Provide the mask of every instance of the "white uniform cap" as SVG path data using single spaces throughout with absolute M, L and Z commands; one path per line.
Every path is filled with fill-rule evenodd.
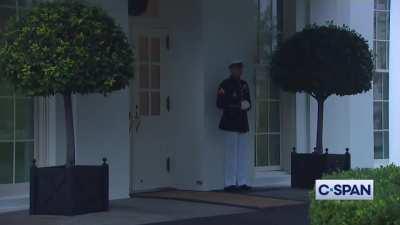
M 243 66 L 243 61 L 241 60 L 235 60 L 231 62 L 228 67 L 231 68 L 231 67 L 236 65 Z

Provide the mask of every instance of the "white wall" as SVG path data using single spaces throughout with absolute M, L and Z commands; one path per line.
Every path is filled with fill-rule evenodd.
M 94 94 L 83 96 L 77 96 L 75 106 L 77 147 L 76 160 L 77 164 L 102 164 L 101 157 L 106 157 L 110 166 L 110 198 L 126 198 L 129 194 L 129 141 L 128 124 L 129 102 L 129 91 L 126 89 L 113 93 L 108 97 L 98 94 Z M 105 0 L 94 0 L 93 2 L 104 8 L 121 26 L 128 33 L 128 23 L 127 0 L 120 0 L 117 5 L 113 1 Z
M 235 1 L 225 0 L 203 0 L 203 34 L 204 44 L 203 48 L 205 72 L 204 77 L 204 89 L 202 92 L 204 95 L 204 112 L 205 117 L 204 124 L 205 129 L 203 134 L 201 158 L 202 162 L 202 171 L 201 178 L 204 183 L 205 189 L 215 189 L 223 187 L 224 177 L 224 162 L 223 139 L 223 132 L 218 129 L 221 113 L 216 107 L 216 93 L 218 85 L 221 81 L 229 76 L 229 72 L 227 67 L 228 63 L 235 59 L 240 59 L 244 60 L 245 66 L 245 74 L 244 78 L 249 84 L 250 88 L 254 93 L 254 70 L 252 66 L 254 61 L 256 46 L 256 4 L 251 4 L 252 1 L 246 0 Z M 254 129 L 254 107 L 249 113 L 250 129 Z M 254 138 L 250 137 L 250 149 L 254 149 Z M 253 159 L 254 154 L 251 150 L 251 158 Z M 251 131 L 249 135 L 255 135 Z
M 167 1 L 160 1 L 160 19 L 167 29 L 170 35 L 171 47 L 167 54 L 168 58 L 166 63 L 169 89 L 171 102 L 171 108 L 167 130 L 169 137 L 169 147 L 173 153 L 171 160 L 171 166 L 172 186 L 181 189 L 202 189 L 202 186 L 197 184 L 200 179 L 200 165 L 202 149 L 204 117 L 203 111 L 204 103 L 204 97 L 202 94 L 204 91 L 204 82 L 203 78 L 204 72 L 202 53 L 202 48 L 201 5 L 201 1 L 195 0 L 171 0 Z
M 390 162 L 395 164 L 400 165 L 400 115 L 400 90 L 398 86 L 400 82 L 400 31 L 398 23 L 400 20 L 400 1 L 396 0 L 391 0 L 391 13 L 390 18 L 391 22 L 390 31 L 390 66 L 389 101 L 389 116 L 390 120 L 389 133 L 389 146 L 390 152 L 389 158 Z
M 330 153 L 345 153 L 345 148 L 349 148 L 352 155 L 352 167 L 373 167 L 373 105 L 372 90 L 366 93 L 348 97 L 343 97 L 331 96 L 327 101 L 325 107 L 324 130 L 324 146 L 330 149 Z M 323 0 L 310 0 L 310 23 L 324 24 L 327 21 L 333 21 L 337 24 L 346 24 L 360 33 L 369 41 L 372 49 L 373 31 L 373 0 L 354 0 L 350 1 L 334 0 L 327 1 Z M 315 100 L 311 100 L 310 130 L 311 146 L 315 146 L 317 108 Z
M 301 93 L 297 93 L 295 102 L 296 120 L 296 151 L 302 153 L 307 153 L 311 152 L 310 141 L 310 98 L 307 94 Z M 296 31 L 301 31 L 310 21 L 310 8 L 310 4 L 309 0 L 296 0 Z

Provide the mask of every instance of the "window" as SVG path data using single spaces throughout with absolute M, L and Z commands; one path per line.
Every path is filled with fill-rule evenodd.
M 273 49 L 277 43 L 278 37 L 278 19 L 277 12 L 279 0 L 258 0 L 258 35 L 257 39 L 258 44 L 257 53 L 258 65 L 256 73 L 256 101 L 255 105 L 256 111 L 255 156 L 255 167 L 262 167 L 275 168 L 279 169 L 280 165 L 280 144 L 281 140 L 280 125 L 280 90 L 271 80 L 268 74 L 268 70 L 267 66 L 271 57 Z
M 138 67 L 139 99 L 138 97 L 139 105 L 140 116 L 158 116 L 161 112 L 161 108 L 160 104 L 161 100 L 160 90 L 161 74 L 161 46 L 160 37 L 156 37 L 146 36 L 140 35 L 138 41 L 139 57 L 138 63 Z
M 256 135 L 255 139 L 256 147 L 256 167 L 276 166 L 280 166 L 280 140 L 281 136 L 280 131 L 280 90 L 268 79 L 261 79 L 257 80 L 256 89 Z
M 26 97 L 14 92 L 10 85 L 4 82 L 0 82 L 0 184 L 8 184 L 26 182 L 29 180 L 29 167 L 33 157 L 34 145 L 33 98 Z M 20 6 L 25 6 L 28 1 L 0 0 L 0 33 L 8 18 L 16 13 Z
M 0 86 L 0 157 L 0 184 L 4 184 L 25 182 L 29 180 L 29 167 L 33 158 L 34 140 L 33 104 L 33 98 L 23 96 L 16 93 L 8 85 L 3 82 Z
M 373 105 L 374 137 L 374 159 L 389 159 L 389 76 L 389 54 L 390 32 L 390 0 L 375 0 L 374 19 L 374 45 L 375 67 L 375 71 L 373 79 L 373 97 L 374 101 Z

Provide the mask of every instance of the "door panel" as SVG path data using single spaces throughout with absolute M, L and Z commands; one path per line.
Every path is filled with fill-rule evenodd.
M 167 169 L 168 159 L 167 132 L 167 116 L 166 101 L 168 93 L 167 74 L 163 63 L 165 56 L 165 49 L 164 42 L 166 35 L 164 31 L 137 31 L 132 34 L 133 41 L 137 50 L 136 60 L 136 73 L 131 92 L 131 112 L 130 116 L 131 122 L 130 128 L 131 140 L 131 165 L 131 193 L 156 189 L 170 186 L 170 176 Z

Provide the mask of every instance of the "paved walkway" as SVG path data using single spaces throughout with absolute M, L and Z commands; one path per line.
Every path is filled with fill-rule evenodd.
M 54 216 L 30 216 L 27 211 L 23 211 L 0 214 L 0 225 L 11 225 L 130 225 L 149 224 L 172 225 L 276 225 L 304 225 L 308 224 L 307 214 L 308 208 L 306 202 L 301 205 L 272 208 L 257 210 L 245 208 L 220 205 L 181 201 L 157 199 L 137 198 L 131 199 L 111 201 L 111 210 L 108 212 L 90 214 L 72 217 Z M 289 199 L 296 197 L 296 200 L 300 200 L 300 196 L 305 196 L 306 191 L 302 191 L 287 189 L 276 189 L 274 190 L 258 190 L 252 194 L 269 196 L 274 193 L 278 196 L 278 194 L 291 193 Z

